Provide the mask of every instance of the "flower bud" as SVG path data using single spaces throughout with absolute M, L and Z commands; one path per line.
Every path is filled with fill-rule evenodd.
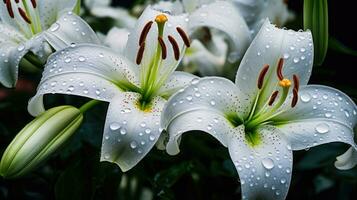
M 2 157 L 0 165 L 0 175 L 7 178 L 13 178 L 21 176 L 36 168 L 41 162 L 45 160 L 75 133 L 83 121 L 83 115 L 78 108 L 70 106 L 60 106 L 48 110 L 36 118 L 22 129 L 16 136 L 5 151 Z

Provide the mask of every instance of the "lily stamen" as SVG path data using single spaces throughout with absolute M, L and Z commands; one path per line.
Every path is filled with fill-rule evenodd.
M 282 81 L 284 78 L 282 71 L 284 63 L 284 59 L 282 58 L 280 58 L 278 62 L 277 71 L 277 75 L 280 81 Z
M 26 14 L 26 13 L 23 9 L 19 7 L 18 9 L 19 13 L 23 20 L 29 24 L 33 23 L 31 21 Z
M 300 85 L 298 76 L 295 74 L 293 76 L 294 90 L 295 88 L 298 92 L 299 88 L 299 84 Z
M 292 109 L 293 108 L 295 107 L 298 101 L 298 91 L 295 87 L 293 90 L 293 97 L 291 105 Z
M 257 83 L 258 89 L 262 89 L 263 84 L 265 76 L 269 69 L 269 65 L 267 64 L 265 65 L 264 65 L 259 75 L 258 80 L 258 85 Z
M 180 51 L 179 46 L 176 40 L 170 35 L 168 37 L 169 42 L 170 42 L 174 52 L 174 56 L 176 60 L 179 60 L 180 56 Z
M 145 46 L 145 42 L 143 42 L 140 46 L 140 47 L 137 54 L 136 60 L 136 64 L 139 65 L 141 62 L 143 57 Z
M 187 35 L 184 30 L 179 27 L 176 27 L 177 32 L 178 32 L 182 39 L 185 45 L 189 48 L 190 46 L 190 40 L 188 36 Z
M 279 93 L 279 91 L 274 91 L 270 98 L 270 99 L 268 103 L 269 106 L 272 106 L 276 99 Z
M 142 43 L 146 41 L 145 40 L 150 30 L 153 23 L 153 21 L 149 21 L 144 27 L 140 35 L 139 42 L 140 47 Z
M 14 13 L 12 9 L 11 0 L 6 0 L 5 4 L 6 3 L 7 10 L 9 14 L 10 17 L 13 18 L 14 18 Z
M 161 38 L 163 37 L 158 37 L 158 40 L 161 47 L 162 53 L 162 59 L 166 59 L 167 55 L 167 50 L 166 45 L 163 39 Z
M 36 0 L 31 0 L 31 1 L 33 8 L 35 8 L 36 10 L 37 4 Z

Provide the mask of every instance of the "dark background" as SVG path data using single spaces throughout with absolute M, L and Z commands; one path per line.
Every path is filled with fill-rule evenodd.
M 103 124 L 107 105 L 103 104 L 95 108 L 85 116 L 85 122 L 79 132 L 64 148 L 51 158 L 38 169 L 25 177 L 13 180 L 5 180 L 0 177 L 0 199 L 138 199 L 149 192 L 156 199 L 240 199 L 240 186 L 236 172 L 226 149 L 215 140 L 206 134 L 199 133 L 186 135 L 181 145 L 181 152 L 178 156 L 172 157 L 163 152 L 154 149 L 133 169 L 124 175 L 117 166 L 113 164 L 99 162 L 99 152 L 101 141 Z M 341 144 L 328 144 L 305 151 L 294 152 L 294 166 L 291 185 L 287 199 L 356 199 L 357 193 L 357 167 L 347 171 L 339 171 L 333 167 L 335 157 L 346 150 L 348 146 Z M 28 99 L 33 95 L 39 77 L 33 74 L 23 74 L 16 91 L 0 88 L 0 153 L 2 153 L 18 131 L 32 119 L 27 113 L 26 107 Z M 353 72 L 357 65 L 357 57 L 329 50 L 324 65 L 314 68 L 310 83 L 329 85 L 345 92 L 357 103 L 356 73 Z M 357 50 L 357 31 L 354 27 L 356 20 L 355 6 L 349 1 L 342 1 L 330 0 L 329 5 L 330 35 L 349 47 Z M 289 0 L 289 7 L 296 12 L 297 18 L 295 22 L 287 25 L 287 27 L 297 29 L 302 28 L 302 0 Z M 86 99 L 64 96 L 49 99 L 49 105 L 60 105 L 64 103 L 77 105 L 81 105 Z M 112 4 L 131 7 L 134 1 L 117 0 Z

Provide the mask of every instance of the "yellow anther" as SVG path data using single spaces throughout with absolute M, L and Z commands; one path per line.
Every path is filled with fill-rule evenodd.
M 164 14 L 160 14 L 156 16 L 155 21 L 156 22 L 159 24 L 161 24 L 167 22 L 168 20 L 167 16 Z
M 291 82 L 289 79 L 284 79 L 280 81 L 279 80 L 279 85 L 282 87 L 286 88 L 291 86 L 292 83 Z

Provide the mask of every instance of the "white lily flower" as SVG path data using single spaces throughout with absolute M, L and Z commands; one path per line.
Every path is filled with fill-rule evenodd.
M 251 30 L 254 36 L 257 33 L 267 17 L 270 21 L 280 27 L 286 23 L 294 18 L 294 14 L 289 10 L 287 5 L 286 0 L 268 0 L 264 1 L 258 0 L 232 0 L 236 6 L 240 11 Z
M 168 131 L 170 137 L 166 147 L 169 154 L 173 155 L 179 153 L 178 143 L 183 133 L 194 130 L 200 130 L 208 133 L 220 141 L 224 146 L 228 147 L 231 158 L 235 166 L 240 178 L 243 199 L 285 199 L 290 183 L 292 167 L 292 150 L 300 150 L 331 142 L 343 142 L 349 144 L 355 149 L 353 128 L 356 124 L 357 118 L 356 104 L 345 94 L 335 89 L 329 87 L 316 85 L 307 85 L 312 70 L 313 50 L 312 37 L 310 32 L 297 32 L 277 28 L 268 21 L 266 21 L 248 49 L 242 61 L 237 73 L 235 84 L 224 78 L 210 77 L 192 81 L 191 85 L 170 98 L 166 105 L 162 118 L 163 127 Z M 351 157 L 353 152 L 347 152 L 336 165 L 346 169 L 355 166 L 350 163 L 346 163 L 346 158 Z
M 101 157 L 101 161 L 108 161 L 116 163 L 123 171 L 127 171 L 137 164 L 151 149 L 155 144 L 161 134 L 160 121 L 161 113 L 168 97 L 189 83 L 195 76 L 182 72 L 174 72 L 183 56 L 187 46 L 190 46 L 190 41 L 187 35 L 187 26 L 186 15 L 169 15 L 153 9 L 149 5 L 139 19 L 129 37 L 124 56 L 107 47 L 89 44 L 74 45 L 54 54 L 49 59 L 36 95 L 29 103 L 29 111 L 33 116 L 44 112 L 43 99 L 44 94 L 66 94 L 82 96 L 103 101 L 110 102 L 106 119 L 104 130 Z
M 106 36 L 104 38 L 104 44 L 117 52 L 121 54 L 123 54 L 128 40 L 130 31 L 129 30 L 125 28 L 121 28 L 113 27 L 114 28 L 110 29 Z
M 52 0 L 3 0 L 0 4 L 0 83 L 7 87 L 14 87 L 16 83 L 18 75 L 18 66 L 22 58 L 30 51 L 36 55 L 41 60 L 45 62 L 48 55 L 53 52 L 45 39 L 50 39 L 50 44 L 56 49 L 62 48 L 74 42 L 98 42 L 93 32 L 87 24 L 77 16 L 70 12 L 75 7 L 77 0 L 56 1 Z M 86 33 L 88 37 L 83 37 Z
M 90 12 L 93 16 L 102 18 L 106 17 L 111 18 L 115 20 L 116 26 L 126 28 L 131 28 L 135 25 L 136 19 L 135 17 L 131 15 L 127 9 L 119 7 L 111 7 L 110 2 L 111 4 L 111 0 L 85 0 L 84 3 L 86 7 L 87 8 L 88 8 Z

